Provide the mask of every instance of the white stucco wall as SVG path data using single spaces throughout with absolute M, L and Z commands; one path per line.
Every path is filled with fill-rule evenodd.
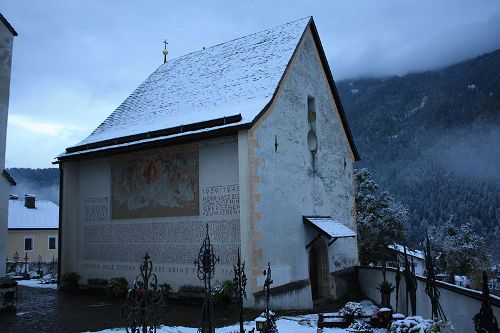
M 329 216 L 355 230 L 353 186 L 353 156 L 343 128 L 312 37 L 308 30 L 299 48 L 298 56 L 292 62 L 276 102 L 249 132 L 250 180 L 252 247 L 252 288 L 254 292 L 262 290 L 264 278 L 261 271 L 271 262 L 275 287 L 297 281 L 309 279 L 308 262 L 308 252 L 304 247 L 318 234 L 304 226 L 302 217 L 309 215 Z M 356 240 L 351 238 L 338 240 L 328 249 L 329 273 L 356 265 L 358 261 Z M 308 96 L 314 97 L 317 111 L 316 130 L 318 141 L 318 150 L 316 154 L 314 172 L 312 165 L 312 156 L 306 139 L 310 126 L 308 119 Z M 313 304 L 309 288 L 307 293 L 296 292 L 297 301 L 291 301 L 287 295 L 282 302 L 273 296 L 274 308 L 311 308 Z M 334 297 L 336 290 L 330 290 Z
M 237 248 L 240 244 L 239 216 L 204 216 L 202 209 L 205 190 L 221 186 L 238 186 L 239 178 L 238 153 L 237 137 L 226 137 L 192 144 L 188 147 L 198 146 L 199 170 L 199 194 L 200 214 L 196 216 L 185 216 L 113 219 L 111 212 L 112 184 L 111 167 L 113 158 L 128 158 L 126 154 L 63 164 L 64 183 L 63 187 L 62 266 L 63 272 L 76 271 L 82 276 L 81 283 L 86 283 L 89 278 L 109 278 L 123 276 L 131 283 L 139 272 L 138 266 L 146 250 L 150 255 L 160 283 L 168 282 L 175 291 L 183 285 L 200 285 L 193 262 L 205 236 L 205 224 L 209 223 L 211 236 L 216 253 L 221 257 L 221 262 L 216 267 L 215 281 L 232 280 L 232 264 L 236 259 Z M 89 220 L 84 211 L 89 208 L 89 200 L 98 199 L 100 205 L 105 205 L 105 217 L 98 220 Z M 188 146 L 173 146 L 181 151 Z M 144 150 L 145 155 L 150 154 Z
M 7 123 L 9 100 L 11 70 L 13 39 L 13 35 L 1 21 L 0 24 L 0 173 L 5 167 L 5 155 L 6 139 Z M 7 237 L 8 200 L 9 188 L 10 185 L 2 175 L 0 175 L 0 205 L 0 277 L 5 275 L 5 266 L 4 261 L 6 257 Z

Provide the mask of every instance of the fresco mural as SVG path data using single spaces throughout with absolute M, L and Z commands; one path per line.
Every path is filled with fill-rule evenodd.
M 199 178 L 199 162 L 197 146 L 181 149 L 168 149 L 154 150 L 130 156 L 128 159 L 115 159 L 112 163 L 112 219 L 119 219 L 180 216 L 190 216 L 199 215 Z

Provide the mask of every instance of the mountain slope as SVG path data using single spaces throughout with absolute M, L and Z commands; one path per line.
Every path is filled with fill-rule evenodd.
M 7 170 L 16 181 L 17 185 L 10 188 L 10 194 L 17 194 L 19 198 L 23 198 L 25 194 L 34 194 L 38 200 L 50 200 L 59 206 L 59 169 L 57 168 L 36 169 L 26 168 L 12 168 Z
M 474 228 L 485 236 L 489 249 L 495 260 L 500 260 L 500 149 L 500 50 L 440 70 L 379 79 L 366 79 L 342 81 L 337 84 L 362 160 L 356 167 L 367 167 L 383 188 L 388 190 L 410 208 L 410 237 L 415 242 L 420 242 L 428 226 L 441 224 L 453 214 L 457 224 L 471 222 Z

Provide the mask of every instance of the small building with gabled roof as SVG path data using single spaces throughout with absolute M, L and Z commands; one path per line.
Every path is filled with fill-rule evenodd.
M 160 281 L 169 283 L 175 291 L 183 286 L 200 284 L 194 264 L 208 224 L 210 237 L 220 261 L 216 266 L 215 280 L 232 280 L 238 247 L 246 263 L 248 306 L 262 306 L 263 270 L 270 261 L 272 270 L 272 304 L 274 308 L 312 308 L 315 300 L 342 297 L 349 287 L 354 266 L 358 263 L 354 203 L 353 162 L 359 158 L 313 18 L 308 17 L 169 60 L 158 68 L 96 129 L 84 140 L 57 157 L 61 173 L 61 271 L 77 271 L 84 279 L 123 276 L 131 281 L 138 273 L 138 264 L 146 251 L 150 254 Z
M 11 261 L 15 261 L 16 252 L 20 262 L 23 261 L 27 253 L 28 262 L 37 262 L 41 261 L 45 263 L 58 259 L 58 250 L 59 206 L 48 200 L 36 200 L 35 195 L 27 194 L 24 198 L 20 199 L 15 195 L 11 195 L 9 202 L 8 223 L 7 248 L 7 258 Z

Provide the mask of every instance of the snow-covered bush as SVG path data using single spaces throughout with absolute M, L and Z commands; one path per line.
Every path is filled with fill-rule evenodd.
M 350 323 L 354 322 L 354 319 L 357 318 L 362 317 L 363 313 L 363 307 L 360 303 L 354 302 L 349 302 L 344 305 L 344 306 L 339 312 L 345 319 L 346 321 Z
M 406 319 L 398 320 L 394 321 L 391 325 L 390 329 L 390 333 L 420 333 L 443 332 L 446 328 L 450 331 L 454 331 L 453 327 L 450 322 L 445 322 L 441 320 L 434 320 L 424 319 L 420 316 L 416 316 L 412 317 L 407 317 Z
M 228 280 L 221 282 L 217 281 L 213 287 L 212 292 L 213 298 L 215 302 L 215 303 L 222 304 L 229 304 L 233 295 L 234 285 L 232 281 Z
M 355 320 L 354 322 L 350 324 L 348 328 L 346 329 L 348 332 L 357 333 L 372 333 L 373 331 L 370 325 L 370 324 L 367 323 L 361 320 Z

